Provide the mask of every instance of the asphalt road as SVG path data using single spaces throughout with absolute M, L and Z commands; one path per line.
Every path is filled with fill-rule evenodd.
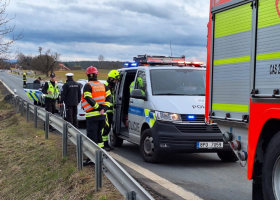
M 252 199 L 252 182 L 246 179 L 246 168 L 241 167 L 238 162 L 232 163 L 225 163 L 220 160 L 217 155 L 213 153 L 205 154 L 179 154 L 167 155 L 164 162 L 159 164 L 150 164 L 143 161 L 138 146 L 124 141 L 124 145 L 120 148 L 115 148 L 111 155 L 119 160 L 119 157 L 124 158 L 120 163 L 129 173 L 139 181 L 147 183 L 149 187 L 173 200 L 182 199 L 192 199 L 182 195 L 186 194 L 184 193 L 178 196 L 178 188 L 180 188 L 195 195 L 201 199 L 208 200 L 230 200 L 234 199 L 243 200 L 248 200 Z M 20 76 L 12 75 L 4 72 L 0 72 L 0 79 L 6 83 L 12 90 L 17 89 L 17 94 L 27 100 L 29 100 L 25 94 L 22 87 L 22 77 Z M 167 180 L 171 183 L 168 187 L 164 186 L 164 180 Z M 127 161 L 136 164 L 140 169 L 131 166 Z M 156 180 L 152 177 L 161 177 L 163 180 Z M 147 171 L 140 171 L 144 169 L 149 171 L 149 177 L 147 177 Z M 34 81 L 28 78 L 27 82 L 32 82 Z M 80 130 L 85 133 L 85 129 L 83 128 Z

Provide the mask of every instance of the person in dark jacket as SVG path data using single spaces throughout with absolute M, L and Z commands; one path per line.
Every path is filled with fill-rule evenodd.
M 56 109 L 55 104 L 58 99 L 59 91 L 57 83 L 55 79 L 56 77 L 54 73 L 51 73 L 50 76 L 50 81 L 46 82 L 43 87 L 42 90 L 42 92 L 45 96 L 45 110 L 54 114 Z M 50 126 L 50 131 L 56 130 Z
M 25 88 L 26 87 L 26 83 L 27 77 L 25 71 L 23 74 L 23 87 Z
M 66 82 L 62 87 L 61 100 L 62 101 L 60 102 L 65 104 L 66 114 L 66 120 L 72 124 L 77 128 L 78 128 L 77 111 L 77 107 L 81 100 L 81 89 L 78 83 L 73 80 L 73 73 L 68 73 L 66 74 L 67 78 Z M 64 105 L 59 105 L 62 106 Z
M 37 79 L 32 82 L 35 84 L 40 84 L 41 78 L 42 77 L 38 77 Z M 39 105 L 39 102 L 38 101 L 34 101 L 34 105 Z

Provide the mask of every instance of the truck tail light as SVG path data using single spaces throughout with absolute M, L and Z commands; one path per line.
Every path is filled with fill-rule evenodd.
M 223 133 L 223 139 L 225 142 L 229 142 L 232 141 L 233 137 L 231 132 L 227 132 Z
M 236 140 L 233 140 L 235 141 L 230 142 L 230 144 L 232 148 L 233 149 L 237 151 L 239 151 L 241 149 L 241 145 L 240 141 Z
M 248 157 L 248 156 L 247 152 L 242 150 L 241 152 L 237 152 L 239 153 L 237 154 L 240 161 L 246 161 Z

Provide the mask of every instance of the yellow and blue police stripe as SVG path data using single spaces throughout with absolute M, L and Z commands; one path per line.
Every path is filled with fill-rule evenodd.
M 40 101 L 40 97 L 42 94 L 42 92 L 40 91 L 28 90 L 24 89 L 24 90 L 26 94 L 29 98 L 30 100 L 35 101 Z
M 141 108 L 132 106 L 130 106 L 129 109 L 129 113 L 132 114 L 137 115 L 143 117 L 145 117 L 145 122 L 147 122 L 151 128 L 152 128 L 156 120 L 156 117 L 154 112 L 152 112 L 148 109 Z

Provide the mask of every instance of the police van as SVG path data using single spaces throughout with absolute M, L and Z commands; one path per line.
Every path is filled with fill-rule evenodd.
M 234 162 L 238 160 L 227 143 L 223 142 L 221 131 L 216 124 L 208 125 L 205 122 L 205 81 L 206 69 L 202 66 L 203 62 L 186 62 L 184 56 L 180 57 L 150 56 L 144 54 L 134 58 L 134 62 L 129 63 L 125 63 L 126 68 L 119 69 L 120 76 L 120 80 L 115 87 L 115 100 L 114 104 L 115 110 L 113 120 L 112 133 L 110 133 L 109 141 L 112 146 L 121 147 L 124 140 L 139 145 L 142 157 L 147 162 L 153 163 L 161 161 L 164 153 L 195 153 L 216 152 L 222 161 Z

